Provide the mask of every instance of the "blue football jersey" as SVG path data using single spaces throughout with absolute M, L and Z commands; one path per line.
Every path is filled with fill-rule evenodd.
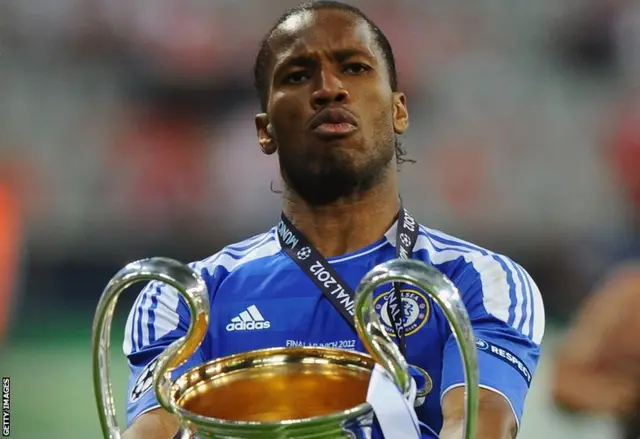
M 209 360 L 241 352 L 270 347 L 321 346 L 364 351 L 357 334 L 311 280 L 282 249 L 274 226 L 268 232 L 227 247 L 210 258 L 190 264 L 206 281 L 211 306 L 209 331 L 195 355 L 175 372 L 174 379 L 187 370 Z M 511 259 L 435 230 L 421 226 L 412 257 L 430 264 L 447 276 L 458 287 L 472 322 L 477 342 L 481 387 L 495 391 L 508 400 L 519 424 L 530 383 L 538 362 L 545 323 L 543 302 L 537 286 L 525 270 Z M 159 406 L 151 385 L 151 372 L 155 366 L 154 358 L 172 342 L 186 333 L 190 319 L 187 305 L 169 285 L 153 281 L 144 287 L 134 304 L 127 321 L 123 347 L 130 369 L 126 406 L 126 417 L 128 426 L 140 415 Z M 407 284 L 402 290 L 408 362 L 427 371 L 433 385 L 423 404 L 416 409 L 420 421 L 437 433 L 442 427 L 441 399 L 448 390 L 465 385 L 462 364 L 457 345 L 443 312 L 425 293 Z M 330 264 L 354 290 L 366 273 L 380 263 L 396 258 L 395 224 L 382 239 L 360 250 L 337 257 L 327 258 Z M 394 335 L 387 307 L 391 285 L 384 285 L 375 292 L 374 305 L 390 335 Z

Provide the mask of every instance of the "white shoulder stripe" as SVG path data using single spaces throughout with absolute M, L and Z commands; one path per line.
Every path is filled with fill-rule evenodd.
M 442 264 L 460 258 L 472 265 L 475 271 L 479 273 L 483 295 L 483 304 L 487 312 L 508 324 L 537 343 L 541 342 L 544 331 L 544 311 L 539 291 L 526 271 L 510 259 L 441 232 L 425 228 L 420 226 L 421 233 L 416 244 L 416 250 L 426 250 L 433 264 Z
M 493 254 L 494 259 L 498 260 L 501 264 L 503 271 L 506 266 L 510 273 L 511 277 L 509 287 L 509 293 L 515 293 L 515 304 L 512 299 L 512 305 L 514 305 L 513 326 L 525 335 L 529 336 L 528 329 L 523 326 L 527 316 L 526 314 L 527 300 L 527 293 L 522 281 L 521 280 L 521 276 L 513 264 L 511 260 Z
M 496 274 L 490 283 L 500 287 L 496 290 L 503 291 L 508 290 L 508 286 L 505 273 L 500 266 L 498 270 L 490 269 L 498 264 L 492 257 L 484 257 L 478 253 L 450 247 L 436 247 L 429 236 L 419 235 L 416 245 L 416 250 L 427 250 L 433 264 L 438 265 L 453 261 L 459 258 L 463 258 L 466 262 L 471 264 L 478 273 L 484 273 L 491 272 Z M 503 321 L 508 322 L 509 318 L 509 310 L 511 302 L 508 292 L 507 294 L 494 294 L 484 298 L 486 311 L 492 310 L 491 314 Z M 483 291 L 486 289 L 488 282 L 487 276 L 481 276 Z
M 128 315 L 125 327 L 123 346 L 123 350 L 126 356 L 133 352 L 133 348 L 137 341 L 136 335 L 133 329 L 135 326 L 136 311 L 140 305 L 140 301 L 142 298 L 142 294 L 139 294 L 134 303 Z
M 532 331 L 530 325 L 533 312 L 533 307 L 531 289 L 527 274 L 525 273 L 523 268 L 508 258 L 507 261 L 514 269 L 517 275 L 518 283 L 521 284 L 522 298 L 524 302 L 521 308 L 519 305 L 516 309 L 522 309 L 522 316 L 519 322 L 519 330 L 524 334 L 532 338 Z
M 204 265 L 211 263 L 222 253 L 227 253 L 237 257 L 241 257 L 249 253 L 274 237 L 273 230 L 253 237 L 235 244 L 227 246 L 219 252 L 195 264 Z
M 232 251 L 237 252 L 241 252 L 246 251 L 258 245 L 262 242 L 267 238 L 273 236 L 272 229 L 270 231 L 260 234 L 254 236 L 243 241 L 226 246 L 224 250 Z
M 240 257 L 235 256 L 223 251 L 221 252 L 214 258 L 211 261 L 201 265 L 201 268 L 206 270 L 212 276 L 217 267 L 223 267 L 226 271 L 230 272 L 242 265 L 254 260 L 270 256 L 277 254 L 281 250 L 280 245 L 276 238 L 272 238 L 265 241 L 259 245 L 254 247 L 248 252 Z
M 545 324 L 546 321 L 545 310 L 542 296 L 535 282 L 529 277 L 531 288 L 532 303 L 534 312 L 531 325 L 533 329 L 532 328 L 533 341 L 540 344 L 544 336 Z
M 179 294 L 168 285 L 152 280 L 141 292 L 128 317 L 125 329 L 123 348 L 125 355 L 129 355 L 177 328 L 179 321 L 179 316 L 177 312 L 179 301 Z
M 535 282 L 523 267 L 515 262 L 510 260 L 510 262 L 516 269 L 524 281 L 523 292 L 526 296 L 526 305 L 524 308 L 524 317 L 522 321 L 521 332 L 530 337 L 535 342 L 540 344 L 544 335 L 545 323 L 546 319 L 542 296 Z

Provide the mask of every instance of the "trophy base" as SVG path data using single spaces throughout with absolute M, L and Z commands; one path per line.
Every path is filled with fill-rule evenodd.
M 374 363 L 371 358 L 359 353 L 335 349 L 315 348 L 297 348 L 293 349 L 270 349 L 231 356 L 205 364 L 185 374 L 174 385 L 174 397 L 178 405 L 185 411 L 205 418 L 226 421 L 268 423 L 314 418 L 345 412 L 365 403 L 371 373 Z

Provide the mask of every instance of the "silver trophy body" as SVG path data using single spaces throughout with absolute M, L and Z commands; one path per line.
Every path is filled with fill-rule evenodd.
M 191 321 L 187 334 L 174 342 L 160 355 L 154 373 L 154 390 L 161 407 L 177 416 L 185 433 L 196 437 L 234 439 L 370 438 L 374 416 L 373 408 L 365 401 L 371 372 L 377 362 L 383 367 L 404 395 L 408 396 L 411 386 L 411 377 L 406 361 L 381 324 L 373 306 L 373 291 L 380 285 L 393 282 L 410 284 L 424 291 L 443 311 L 455 336 L 463 362 L 465 378 L 465 426 L 464 439 L 473 439 L 475 435 L 479 389 L 476 345 L 467 311 L 454 285 L 438 270 L 420 261 L 401 259 L 394 259 L 376 266 L 362 280 L 356 289 L 355 316 L 356 329 L 369 355 L 340 349 L 316 347 L 274 348 L 251 351 L 213 360 L 189 370 L 172 383 L 171 372 L 185 362 L 199 346 L 207 332 L 210 308 L 205 282 L 197 272 L 174 260 L 163 258 L 151 258 L 128 264 L 111 279 L 100 298 L 94 320 L 92 340 L 94 390 L 104 439 L 119 439 L 121 435 L 115 416 L 115 409 L 109 374 L 109 350 L 111 325 L 117 299 L 122 292 L 134 283 L 153 280 L 161 281 L 175 288 L 189 306 Z

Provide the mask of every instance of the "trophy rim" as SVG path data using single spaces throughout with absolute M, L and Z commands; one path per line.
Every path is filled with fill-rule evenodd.
M 366 415 L 373 407 L 366 401 L 348 409 L 324 415 L 303 418 L 264 422 L 258 421 L 248 421 L 230 420 L 204 416 L 185 409 L 178 405 L 176 395 L 180 394 L 179 382 L 192 373 L 199 370 L 229 363 L 245 358 L 266 358 L 281 355 L 292 357 L 301 356 L 327 359 L 326 354 L 328 353 L 359 365 L 372 371 L 376 363 L 372 356 L 358 351 L 319 346 L 300 346 L 296 347 L 273 347 L 238 353 L 214 359 L 203 363 L 184 372 L 171 384 L 171 402 L 178 416 L 182 418 L 182 422 L 187 421 L 205 427 L 240 427 L 259 430 L 264 429 L 268 430 L 286 427 L 294 427 L 298 425 L 305 425 L 331 423 L 344 419 Z

